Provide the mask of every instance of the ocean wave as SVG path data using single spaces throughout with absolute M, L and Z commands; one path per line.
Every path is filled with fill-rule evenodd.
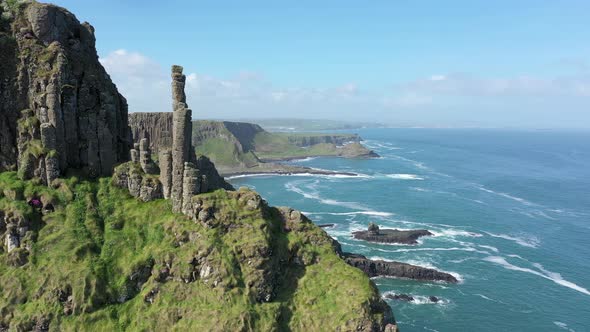
M 474 252 L 483 254 L 490 255 L 490 253 L 486 251 L 479 250 L 475 248 L 471 247 L 451 247 L 449 248 L 443 247 L 427 248 L 421 247 L 423 248 L 407 248 L 391 250 L 387 251 L 388 252 L 408 252 L 429 251 L 457 251 Z
M 499 192 L 495 191 L 487 188 L 481 185 L 475 185 L 478 189 L 488 193 L 497 195 L 508 199 L 522 203 L 523 205 L 532 206 L 539 206 L 539 204 L 534 203 L 527 200 L 523 198 L 508 194 L 509 193 Z
M 553 321 L 554 324 L 560 328 L 571 332 L 577 332 L 573 329 L 569 328 L 567 324 L 559 321 Z
M 537 263 L 532 263 L 539 271 L 528 268 L 517 266 L 507 262 L 505 258 L 498 256 L 489 256 L 484 258 L 482 260 L 494 263 L 500 265 L 506 269 L 528 273 L 539 276 L 562 286 L 569 288 L 587 295 L 590 295 L 590 291 L 572 282 L 566 280 L 558 273 L 549 271 L 544 269 L 542 265 Z
M 466 258 L 454 260 L 448 260 L 448 262 L 457 263 L 457 264 L 462 263 L 466 261 L 476 259 L 472 257 L 468 257 Z
M 362 179 L 371 178 L 371 176 L 364 174 L 359 173 L 351 174 L 327 174 L 305 173 L 272 173 L 268 172 L 266 173 L 262 172 L 260 173 L 241 174 L 225 177 L 226 180 L 230 180 L 242 178 L 257 177 L 281 176 L 300 177 L 312 177 L 332 179 L 340 179 L 347 178 L 358 179 Z M 316 169 L 319 171 L 334 172 L 330 171 L 321 169 Z
M 443 229 L 439 230 L 430 230 L 431 233 L 433 233 L 435 237 L 482 237 L 483 235 L 478 233 L 461 230 L 453 229 Z
M 432 192 L 432 190 L 424 188 L 418 187 L 410 187 L 411 190 L 422 192 Z
M 414 174 L 409 174 L 402 173 L 398 174 L 389 174 L 385 175 L 386 177 L 394 179 L 403 180 L 424 180 L 424 178 Z
M 317 191 L 311 190 L 304 190 L 300 188 L 293 182 L 289 182 L 285 184 L 285 188 L 289 191 L 297 193 L 306 198 L 316 200 L 324 204 L 338 206 L 356 210 L 371 210 L 358 203 L 354 202 L 345 202 L 326 198 L 322 198 Z M 306 188 L 309 189 L 313 189 L 313 185 Z
M 343 216 L 364 215 L 376 216 L 387 217 L 392 216 L 395 214 L 389 212 L 373 211 L 354 211 L 352 212 L 307 212 L 304 214 L 309 215 L 326 215 Z
M 540 245 L 540 240 L 536 237 L 532 236 L 522 237 L 513 236 L 505 234 L 496 234 L 488 232 L 484 232 L 487 234 L 495 238 L 499 238 L 512 241 L 520 245 L 525 247 L 536 248 Z
M 387 150 L 400 150 L 403 148 L 398 147 L 386 142 L 382 142 L 373 140 L 364 140 L 363 143 L 365 145 L 371 149 L 377 149 L 379 148 Z
M 479 247 L 490 250 L 497 253 L 500 251 L 495 247 L 487 245 L 478 245 Z
M 473 294 L 479 297 L 489 301 L 503 304 L 508 304 L 504 302 L 499 300 L 496 300 L 486 296 L 486 295 L 481 294 L 477 293 L 479 294 Z
M 296 162 L 294 163 L 302 162 L 306 162 L 314 160 L 318 158 L 319 157 L 305 157 L 307 158 L 297 159 L 292 160 L 289 162 Z

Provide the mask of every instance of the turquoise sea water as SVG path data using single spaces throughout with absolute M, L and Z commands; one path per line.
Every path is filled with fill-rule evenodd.
M 456 285 L 378 278 L 374 280 L 381 292 L 412 294 L 418 300 L 411 303 L 388 300 L 403 331 L 590 331 L 590 132 L 433 129 L 363 129 L 358 132 L 382 158 L 370 160 L 352 160 L 336 158 L 316 158 L 294 162 L 309 167 L 360 173 L 359 178 L 320 176 L 263 176 L 231 179 L 234 186 L 251 186 L 273 205 L 288 205 L 303 211 L 316 223 L 336 223 L 326 231 L 340 241 L 346 251 L 363 254 L 369 257 L 406 262 L 417 265 L 432 267 L 455 274 L 462 282 Z M 350 231 L 365 229 L 369 221 L 377 222 L 382 228 L 426 228 L 437 236 L 422 239 L 418 246 L 382 245 L 353 240 Z M 441 298 L 443 303 L 432 304 L 426 299 L 431 295 Z

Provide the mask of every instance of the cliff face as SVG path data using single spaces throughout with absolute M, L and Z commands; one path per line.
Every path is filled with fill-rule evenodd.
M 129 113 L 129 126 L 133 137 L 133 141 L 138 143 L 140 140 L 145 138 L 149 139 L 150 144 L 150 148 L 154 153 L 158 153 L 162 149 L 166 148 L 170 149 L 172 146 L 172 138 L 173 116 L 173 112 L 153 112 L 149 113 L 143 112 Z
M 50 182 L 69 168 L 82 168 L 89 176 L 109 175 L 116 163 L 127 160 L 130 143 L 130 135 L 127 123 L 127 104 L 99 62 L 95 47 L 94 27 L 87 23 L 81 23 L 65 9 L 52 5 L 33 2 L 3 6 L 3 21 L 0 32 L 0 119 L 0 171 L 18 169 L 22 179 L 38 178 L 45 183 Z

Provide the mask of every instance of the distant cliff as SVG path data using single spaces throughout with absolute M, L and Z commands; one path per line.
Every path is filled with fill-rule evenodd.
M 0 27 L 0 127 L 0 171 L 18 169 L 20 177 L 24 179 L 37 178 L 46 183 L 50 182 L 69 168 L 84 169 L 89 176 L 107 175 L 111 173 L 114 165 L 129 158 L 130 137 L 127 122 L 127 104 L 98 60 L 95 44 L 94 28 L 88 23 L 80 23 L 71 13 L 56 6 L 32 2 L 5 1 L 3 5 Z
M 293 133 L 269 133 L 257 124 L 238 122 L 202 120 L 193 121 L 192 143 L 197 153 L 207 156 L 214 162 L 220 173 L 225 175 L 234 174 L 263 172 L 282 173 L 301 173 L 318 172 L 308 168 L 270 162 L 317 156 L 334 156 L 350 158 L 369 158 L 379 156 L 361 144 L 362 138 L 356 134 Z M 158 153 L 158 146 L 169 146 L 172 129 L 172 113 L 133 113 L 128 116 L 134 142 L 138 142 L 143 138 L 149 138 L 152 151 Z
M 361 138 L 356 134 L 339 134 L 335 135 L 325 134 L 315 134 L 317 135 L 309 134 L 287 134 L 288 141 L 293 144 L 300 147 L 309 147 L 318 144 L 326 144 L 343 145 L 347 143 L 356 142 L 360 142 Z

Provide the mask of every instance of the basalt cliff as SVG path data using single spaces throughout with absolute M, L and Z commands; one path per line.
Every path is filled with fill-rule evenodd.
M 236 191 L 220 176 L 210 159 L 196 154 L 192 141 L 192 112 L 186 102 L 182 66 L 172 67 L 172 106 L 164 144 L 159 137 L 144 137 L 133 143 L 126 103 L 99 62 L 95 48 L 94 28 L 89 23 L 80 23 L 73 14 L 57 6 L 30 1 L 1 1 L 0 6 L 0 280 L 0 331 L 157 330 L 238 331 L 397 331 L 391 310 L 381 298 L 375 286 L 362 271 L 346 264 L 332 238 L 295 209 L 270 207 L 256 192 L 242 188 Z
M 94 28 L 88 23 L 81 23 L 69 12 L 60 8 L 33 3 L 22 4 L 18 1 L 4 1 L 0 26 L 0 127 L 0 171 L 17 170 L 22 179 L 36 178 L 45 183 L 49 183 L 70 168 L 80 169 L 90 176 L 109 175 L 116 164 L 127 160 L 131 137 L 127 121 L 127 104 L 99 62 L 95 47 Z

